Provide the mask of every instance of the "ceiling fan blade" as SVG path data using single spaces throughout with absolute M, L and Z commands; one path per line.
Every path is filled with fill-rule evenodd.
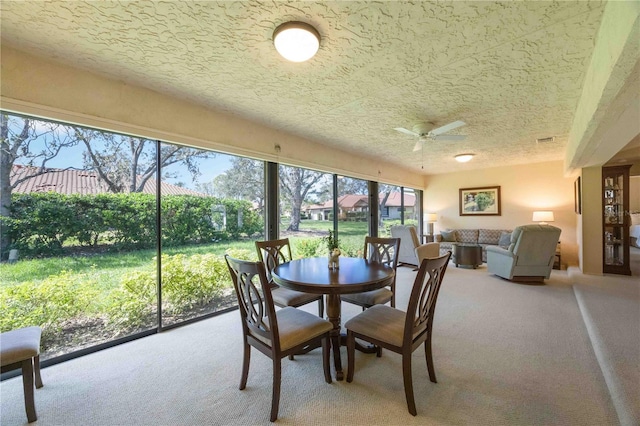
M 468 136 L 464 135 L 442 135 L 438 136 L 433 136 L 432 138 L 437 141 L 458 141 L 463 140 Z
M 395 130 L 402 133 L 417 137 L 421 136 L 420 135 L 412 131 L 408 130 L 404 128 L 394 128 L 394 130 Z
M 421 139 L 417 141 L 413 149 L 414 152 L 419 151 L 422 147 L 422 145 L 424 141 Z
M 466 123 L 462 121 L 458 120 L 458 121 L 453 122 L 435 129 L 431 130 L 429 133 L 432 135 L 437 135 L 448 132 L 449 131 L 465 125 Z

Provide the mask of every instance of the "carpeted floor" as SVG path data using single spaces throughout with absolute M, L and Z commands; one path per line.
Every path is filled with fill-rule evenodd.
M 283 362 L 279 423 L 295 425 L 464 425 L 603 425 L 632 424 L 634 412 L 627 404 L 640 405 L 637 386 L 611 383 L 610 375 L 623 374 L 631 380 L 639 376 L 640 367 L 625 361 L 638 358 L 640 350 L 629 338 L 638 337 L 640 281 L 635 278 L 599 277 L 593 282 L 581 282 L 574 271 L 554 271 L 546 286 L 515 284 L 487 274 L 486 265 L 474 270 L 449 266 L 441 292 L 434 324 L 433 351 L 438 384 L 429 381 L 422 349 L 413 353 L 413 373 L 418 417 L 409 415 L 404 396 L 400 357 L 387 351 L 381 358 L 357 352 L 354 382 L 324 383 L 319 350 Z M 239 314 L 235 312 L 138 340 L 43 369 L 44 388 L 35 391 L 39 425 L 269 425 L 272 367 L 269 359 L 253 350 L 247 390 L 238 390 L 241 362 L 241 334 Z M 20 377 L 1 382 L 0 424 L 8 426 L 26 423 Z M 404 266 L 398 272 L 398 307 L 405 307 L 415 272 Z M 359 312 L 359 308 L 343 302 L 343 322 Z M 585 309 L 592 317 L 590 326 L 583 317 Z M 599 316 L 610 318 L 601 325 Z M 343 348 L 343 364 L 346 369 L 346 354 Z M 306 309 L 314 313 L 315 304 Z

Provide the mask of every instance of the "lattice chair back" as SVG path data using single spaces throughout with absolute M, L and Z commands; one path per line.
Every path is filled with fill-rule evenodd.
M 451 252 L 447 252 L 445 255 L 435 258 L 427 258 L 422 261 L 414 282 L 409 301 L 407 312 L 403 338 L 405 342 L 409 342 L 417 340 L 426 333 L 431 333 L 436 303 L 441 286 L 451 254 Z
M 268 280 L 271 281 L 271 273 L 275 267 L 281 264 L 292 260 L 292 255 L 290 243 L 288 238 L 283 239 L 262 241 L 257 241 L 255 242 L 259 260 L 264 263 Z
M 397 268 L 400 243 L 400 238 L 386 238 L 370 237 L 365 237 L 364 258 L 372 262 L 383 264 L 394 269 L 395 270 Z
M 253 262 L 236 259 L 225 254 L 225 257 L 236 293 L 245 336 L 251 336 L 271 347 L 275 350 L 279 350 L 278 329 L 274 305 L 271 293 L 271 286 L 266 276 L 264 262 Z

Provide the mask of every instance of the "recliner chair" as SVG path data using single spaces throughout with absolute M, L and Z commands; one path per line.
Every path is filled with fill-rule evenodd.
M 412 266 L 416 267 L 421 263 L 416 253 L 416 249 L 429 244 L 432 248 L 427 251 L 435 254 L 429 257 L 439 257 L 439 243 L 436 242 L 423 244 L 421 246 L 415 226 L 406 225 L 396 225 L 390 227 L 391 238 L 400 238 L 401 242 L 398 256 L 398 264 L 412 265 Z
M 510 245 L 507 249 L 497 246 L 487 246 L 487 264 L 488 272 L 513 281 L 537 281 L 542 282 L 550 277 L 554 261 L 557 244 L 562 230 L 550 225 L 531 224 L 516 227 L 512 233 Z

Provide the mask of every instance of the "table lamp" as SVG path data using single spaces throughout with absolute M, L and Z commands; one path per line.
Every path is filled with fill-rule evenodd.
M 424 216 L 425 221 L 427 224 L 427 235 L 433 235 L 434 233 L 434 228 L 433 223 L 437 222 L 437 214 L 435 213 L 426 213 Z
M 533 214 L 532 220 L 533 222 L 537 222 L 542 225 L 545 225 L 549 223 L 547 222 L 553 222 L 554 220 L 554 213 L 551 211 L 534 211 Z

